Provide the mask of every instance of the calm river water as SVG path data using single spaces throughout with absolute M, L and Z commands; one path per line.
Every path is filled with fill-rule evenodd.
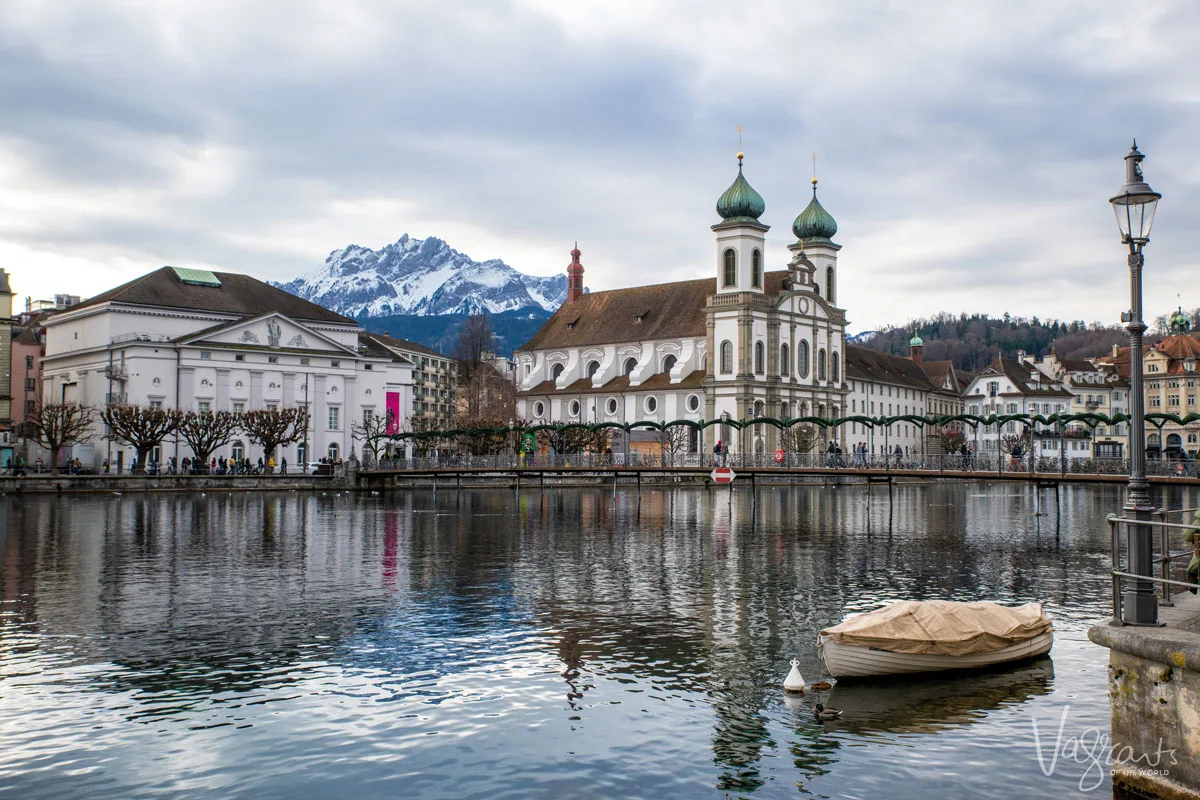
M 1043 516 L 1035 517 L 1033 489 L 1015 485 L 799 487 L 728 494 L 725 490 L 607 491 L 394 493 L 381 495 L 227 494 L 4 499 L 0 510 L 0 796 L 31 798 L 172 796 L 280 798 L 791 797 L 879 798 L 1109 796 L 1108 772 L 1086 762 L 1088 739 L 1108 732 L 1106 652 L 1085 639 L 1089 624 L 1109 614 L 1106 514 L 1119 505 L 1118 489 L 1081 487 L 1043 491 Z M 810 681 L 822 673 L 814 643 L 817 629 L 898 598 L 1042 600 L 1057 624 L 1052 657 L 1008 671 L 943 680 L 839 685 L 821 699 L 845 711 L 844 719 L 822 725 L 812 719 L 813 698 L 787 699 L 779 687 L 793 654 Z M 1197 504 L 1185 492 L 1160 502 Z

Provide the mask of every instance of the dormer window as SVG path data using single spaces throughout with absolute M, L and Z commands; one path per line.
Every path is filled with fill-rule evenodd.
M 639 324 L 643 322 L 648 315 L 650 310 L 643 310 L 643 311 L 635 315 L 635 324 Z
M 1195 371 L 1196 363 L 1194 359 L 1188 358 L 1184 363 L 1184 367 L 1185 371 L 1191 372 Z

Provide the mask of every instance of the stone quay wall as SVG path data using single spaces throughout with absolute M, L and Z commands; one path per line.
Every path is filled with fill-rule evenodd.
M 1110 649 L 1108 673 L 1114 787 L 1128 796 L 1182 800 L 1200 800 L 1200 633 L 1191 619 L 1159 628 L 1123 626 L 1103 622 L 1089 630 L 1090 640 Z

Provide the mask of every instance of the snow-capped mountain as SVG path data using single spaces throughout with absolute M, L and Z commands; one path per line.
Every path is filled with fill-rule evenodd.
M 376 251 L 355 245 L 331 252 L 323 266 L 308 275 L 276 286 L 346 316 L 423 315 L 493 313 L 536 307 L 553 312 L 566 299 L 567 281 L 565 273 L 548 277 L 525 275 L 497 259 L 477 263 L 436 237 L 417 239 L 404 234 L 399 240 Z

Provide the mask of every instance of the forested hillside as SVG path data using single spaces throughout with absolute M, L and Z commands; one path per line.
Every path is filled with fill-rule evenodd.
M 930 319 L 916 319 L 903 326 L 888 326 L 860 340 L 863 346 L 898 355 L 908 355 L 910 340 L 915 330 L 924 341 L 924 359 L 929 360 L 951 360 L 956 367 L 974 372 L 981 370 L 999 354 L 1013 356 L 1019 351 L 1044 356 L 1054 347 L 1060 358 L 1078 359 L 1110 353 L 1113 345 L 1126 343 L 1126 331 L 1117 325 L 1107 326 L 1093 323 L 1017 318 L 1006 315 L 998 318 L 977 314 L 955 316 L 944 312 Z M 1168 315 L 1161 315 L 1151 323 L 1151 343 L 1166 333 Z M 1194 330 L 1200 309 L 1191 311 Z

